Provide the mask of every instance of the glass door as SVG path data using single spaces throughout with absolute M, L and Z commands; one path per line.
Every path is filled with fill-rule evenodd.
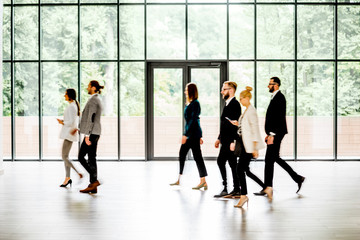
M 203 157 L 216 159 L 219 150 L 215 149 L 214 145 L 219 133 L 220 108 L 222 107 L 220 88 L 226 77 L 226 62 L 213 64 L 209 62 L 148 62 L 147 67 L 146 128 L 146 159 L 151 160 L 177 160 L 181 143 L 181 139 L 184 129 L 184 110 L 185 106 L 184 93 L 185 85 L 190 82 L 197 83 L 199 94 L 199 100 L 201 107 L 200 123 L 203 131 L 203 138 L 204 142 L 202 146 Z
M 199 96 L 199 100 L 201 108 L 200 123 L 202 129 L 203 135 L 203 139 L 204 143 L 201 147 L 203 156 L 206 157 L 216 157 L 218 154 L 219 148 L 215 148 L 214 144 L 218 136 L 220 127 L 220 98 L 221 100 L 220 91 L 220 67 L 208 68 L 202 68 L 190 67 L 190 81 L 196 83 L 198 88 Z
M 182 130 L 183 106 L 183 68 L 154 68 L 153 71 L 153 146 L 153 153 L 155 158 L 162 157 L 177 157 L 178 155 Z

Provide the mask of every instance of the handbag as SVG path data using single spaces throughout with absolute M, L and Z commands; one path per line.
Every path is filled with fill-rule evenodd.
M 241 153 L 243 147 L 242 138 L 241 136 L 238 136 L 237 140 L 236 138 L 235 146 L 234 155 L 239 157 Z

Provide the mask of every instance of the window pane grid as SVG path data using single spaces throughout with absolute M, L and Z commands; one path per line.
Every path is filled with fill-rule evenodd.
M 288 157 L 298 159 L 308 158 L 302 153 L 302 131 L 309 117 L 329 118 L 327 128 L 329 142 L 318 145 L 310 157 L 339 158 L 358 157 L 359 153 L 348 153 L 342 144 L 357 140 L 356 136 L 346 135 L 347 131 L 344 127 L 354 127 L 350 123 L 360 108 L 355 104 L 345 107 L 341 98 L 346 95 L 346 90 L 341 84 L 344 79 L 355 79 L 358 71 L 356 65 L 360 62 L 359 47 L 359 1 L 341 1 L 337 3 L 332 0 L 312 1 L 266 1 L 229 0 L 229 12 L 225 11 L 227 0 L 197 0 L 191 1 L 175 0 L 148 0 L 146 6 L 143 0 L 89 1 L 65 0 L 48 1 L 28 0 L 9 1 L 5 0 L 3 53 L 4 63 L 13 63 L 14 75 L 10 74 L 10 79 L 14 79 L 15 95 L 22 91 L 38 91 L 38 81 L 42 84 L 42 102 L 40 106 L 37 92 L 34 99 L 24 100 L 20 103 L 15 99 L 15 116 L 8 116 L 15 119 L 15 136 L 5 136 L 17 145 L 16 158 L 37 158 L 40 153 L 29 156 L 24 153 L 18 153 L 20 143 L 18 137 L 21 120 L 20 116 L 43 118 L 42 126 L 35 126 L 35 135 L 39 134 L 46 124 L 44 117 L 48 115 L 44 96 L 49 96 L 46 89 L 47 76 L 42 76 L 38 70 L 46 65 L 73 64 L 89 65 L 98 63 L 98 70 L 90 69 L 86 72 L 78 73 L 73 76 L 73 81 L 83 83 L 80 90 L 84 91 L 84 76 L 96 76 L 115 83 L 110 88 L 115 91 L 111 95 L 113 106 L 112 114 L 116 121 L 121 116 L 117 110 L 122 89 L 128 86 L 121 81 L 130 78 L 130 74 L 117 69 L 116 65 L 121 65 L 128 69 L 127 65 L 142 64 L 153 59 L 164 61 L 180 59 L 203 60 L 209 61 L 218 59 L 227 60 L 231 63 L 229 69 L 232 76 L 241 76 L 236 81 L 243 85 L 256 78 L 257 98 L 253 100 L 259 105 L 258 113 L 266 111 L 266 101 L 260 99 L 266 95 L 261 83 L 273 75 L 283 76 L 283 80 L 292 82 L 292 86 L 286 86 L 289 122 L 296 124 L 299 129 L 286 137 L 298 140 L 297 151 L 294 157 L 291 145 Z M 170 8 L 168 19 L 174 19 L 174 9 L 182 9 L 178 23 L 183 24 L 180 30 L 176 29 L 174 33 L 180 41 L 176 43 L 176 38 L 164 39 L 175 44 L 170 50 L 163 49 L 157 50 L 151 46 L 158 44 L 154 27 L 157 23 L 148 18 L 156 8 L 163 9 Z M 304 109 L 311 109 L 311 104 L 307 105 L 308 91 L 319 91 L 325 89 L 328 93 L 329 103 L 323 102 L 319 110 L 327 112 L 326 114 L 310 111 L 304 115 Z M 130 23 L 124 22 L 126 14 L 117 13 L 117 9 L 126 9 L 136 9 L 136 18 Z M 215 23 L 204 15 L 197 20 L 193 12 L 206 9 L 211 12 L 212 6 L 216 10 L 214 15 Z M 50 18 L 59 13 L 73 9 L 68 22 Z M 107 64 L 113 66 L 114 76 L 92 75 L 95 71 L 103 71 Z M 205 22 L 211 23 L 213 34 L 207 35 Z M 44 133 L 33 141 L 46 144 Z M 79 22 L 77 20 L 78 8 L 80 9 L 81 33 L 77 32 Z M 338 94 L 338 108 L 335 112 L 334 97 L 335 90 Z M 96 15 L 104 21 L 99 23 L 91 22 Z M 359 87 L 356 79 L 349 83 L 355 89 Z M 111 158 L 118 154 L 117 146 L 114 152 L 104 158 Z M 4 84 L 3 92 L 10 91 L 11 86 Z M 26 109 L 29 102 L 34 104 L 30 107 L 35 114 Z M 313 135 L 319 135 L 319 128 L 315 126 Z M 229 19 L 228 34 L 225 20 L 228 14 Z M 34 79 L 30 80 L 26 74 L 35 74 Z M 27 81 L 33 85 L 30 89 L 26 89 Z M 337 126 L 332 126 L 335 118 L 339 121 Z M 98 11 L 91 11 L 93 6 L 99 6 Z M 14 39 L 9 33 L 13 25 Z M 144 70 L 138 70 L 137 76 L 144 74 Z M 337 138 L 338 152 L 333 146 Z M 11 24 L 11 9 L 14 13 L 14 18 Z M 297 84 L 297 92 L 295 92 L 293 84 Z M 282 32 L 275 26 L 284 27 Z M 145 83 L 143 78 L 141 83 L 143 88 Z M 269 28 L 275 31 L 266 33 Z M 76 35 L 80 34 L 80 43 Z M 119 80 L 120 89 L 116 89 Z M 295 105 L 297 109 L 295 117 L 294 112 Z M 241 22 L 246 24 L 237 27 Z M 161 33 L 166 36 L 167 30 Z M 77 54 L 79 47 L 81 56 Z M 142 105 L 147 101 L 144 97 Z M 123 131 L 114 130 L 119 134 Z M 42 105 L 42 109 L 35 109 Z M 293 140 L 290 145 L 296 144 Z

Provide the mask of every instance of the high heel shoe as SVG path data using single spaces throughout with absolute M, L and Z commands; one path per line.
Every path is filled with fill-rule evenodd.
M 249 199 L 246 195 L 245 197 L 241 197 L 237 205 L 233 205 L 235 206 L 233 207 L 242 208 L 242 207 L 246 202 L 247 204 L 247 208 L 248 206 Z
M 171 183 L 170 186 L 175 186 L 180 185 L 179 181 L 174 182 L 176 183 Z
M 272 187 L 267 187 L 264 191 L 266 194 L 269 202 L 272 202 L 273 196 L 273 191 Z
M 68 187 L 66 186 L 70 184 L 70 188 L 72 185 L 72 181 L 70 178 L 66 184 L 59 185 L 61 186 L 59 187 Z
M 199 189 L 204 188 L 205 191 L 206 189 L 207 191 L 208 187 L 206 182 L 204 182 L 202 183 L 197 186 L 192 188 L 194 190 L 201 190 Z

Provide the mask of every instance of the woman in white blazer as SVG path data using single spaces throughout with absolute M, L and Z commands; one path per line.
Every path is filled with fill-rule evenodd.
M 252 93 L 251 95 L 252 87 L 247 86 L 245 90 L 240 93 L 240 102 L 246 109 L 240 117 L 238 121 L 231 121 L 233 124 L 238 126 L 238 134 L 239 136 L 236 142 L 232 143 L 230 147 L 233 152 L 236 149 L 235 153 L 240 157 L 237 166 L 237 173 L 239 178 L 241 189 L 241 194 L 239 202 L 233 207 L 242 207 L 246 203 L 248 203 L 246 179 L 245 174 L 255 181 L 263 188 L 265 188 L 264 183 L 255 175 L 250 171 L 249 166 L 251 158 L 258 158 L 258 150 L 264 148 L 265 146 L 261 138 L 258 125 L 258 118 L 256 110 L 250 103 L 250 99 L 252 98 Z
M 80 110 L 79 104 L 76 100 L 76 91 L 73 89 L 67 89 L 64 96 L 65 100 L 69 102 L 69 106 L 65 109 L 64 114 L 64 120 L 58 119 L 59 124 L 63 125 L 60 134 L 60 139 L 64 139 L 62 150 L 62 159 L 64 160 L 66 175 L 64 182 L 59 187 L 66 187 L 69 183 L 71 187 L 72 181 L 70 175 L 70 169 L 73 168 L 78 174 L 81 179 L 83 176 L 73 165 L 69 158 L 69 153 L 73 142 L 78 142 L 78 134 L 73 134 L 73 130 L 77 128 L 79 122 Z

